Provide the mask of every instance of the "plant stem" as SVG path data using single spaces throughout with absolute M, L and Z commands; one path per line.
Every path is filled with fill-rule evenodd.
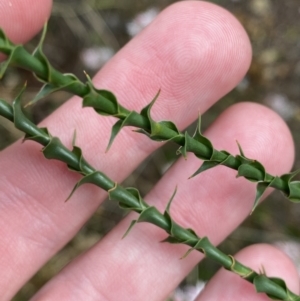
M 124 188 L 110 179 L 103 173 L 94 169 L 84 158 L 80 148 L 74 146 L 72 150 L 67 149 L 57 137 L 52 137 L 47 129 L 38 127 L 28 119 L 24 114 L 21 107 L 21 92 L 14 102 L 12 106 L 0 98 L 0 115 L 13 122 L 16 128 L 17 128 L 25 133 L 25 140 L 32 140 L 37 142 L 43 146 L 42 152 L 47 159 L 55 159 L 66 163 L 69 168 L 79 173 L 84 177 L 76 184 L 70 196 L 80 186 L 86 183 L 92 183 L 107 191 L 110 199 L 118 201 L 121 207 L 137 212 L 139 215 L 138 219 L 133 221 L 125 235 L 127 235 L 132 226 L 139 222 L 147 222 L 155 225 L 166 231 L 169 236 L 163 241 L 171 243 L 179 243 L 188 245 L 191 249 L 186 253 L 184 257 L 188 255 L 192 250 L 196 250 L 220 264 L 226 269 L 231 271 L 255 285 L 257 291 L 266 293 L 270 298 L 287 301 L 299 301 L 300 297 L 288 290 L 283 280 L 275 278 L 269 278 L 263 274 L 259 274 L 235 260 L 234 257 L 225 254 L 215 247 L 211 243 L 207 237 L 200 238 L 193 230 L 184 228 L 177 224 L 170 216 L 170 206 L 175 194 L 175 192 L 170 200 L 164 213 L 160 213 L 154 206 L 149 206 L 142 198 L 137 190 L 133 188 Z
M 70 74 L 63 74 L 52 67 L 42 51 L 42 45 L 46 32 L 46 28 L 44 30 L 41 41 L 37 48 L 33 54 L 28 53 L 21 45 L 15 45 L 9 41 L 4 33 L 0 30 L 0 51 L 9 56 L 8 60 L 2 67 L 2 72 L 0 69 L 0 79 L 9 64 L 13 64 L 33 72 L 45 85 L 37 96 L 32 102 L 36 101 L 48 94 L 57 90 L 63 89 L 68 91 L 83 98 L 83 106 L 88 106 L 92 107 L 100 114 L 108 116 L 113 116 L 119 119 L 113 127 L 108 149 L 116 136 L 124 126 L 133 126 L 138 128 L 137 132 L 143 133 L 153 140 L 160 141 L 172 141 L 176 143 L 180 146 L 178 152 L 185 157 L 187 152 L 192 152 L 200 159 L 205 161 L 193 175 L 194 176 L 208 169 L 219 165 L 223 165 L 238 171 L 237 176 L 242 176 L 249 180 L 257 183 L 257 191 L 253 209 L 256 207 L 263 194 L 268 187 L 272 187 L 281 191 L 293 202 L 300 202 L 300 181 L 291 181 L 297 172 L 283 175 L 279 177 L 268 174 L 262 164 L 255 160 L 245 157 L 240 146 L 240 155 L 234 156 L 225 151 L 219 151 L 215 149 L 210 141 L 200 133 L 200 121 L 195 136 L 190 136 L 187 132 L 183 133 L 179 132 L 175 124 L 169 121 L 156 122 L 151 118 L 150 111 L 157 97 L 139 113 L 134 111 L 130 111 L 119 104 L 115 96 L 109 91 L 96 89 L 89 78 L 86 83 L 81 82 L 78 78 Z

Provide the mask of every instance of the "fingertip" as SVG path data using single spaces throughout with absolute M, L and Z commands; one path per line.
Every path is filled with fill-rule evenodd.
M 289 172 L 293 166 L 295 154 L 295 150 L 293 138 L 289 128 L 285 122 L 277 113 L 265 106 L 254 102 L 243 102 L 230 106 L 224 113 L 220 115 L 216 124 L 222 123 L 222 127 L 227 127 L 232 129 L 223 133 L 221 137 L 212 137 L 212 141 L 217 140 L 214 144 L 216 148 L 224 148 L 231 152 L 237 152 L 238 148 L 234 141 L 238 141 L 242 148 L 246 157 L 258 160 L 263 164 L 269 174 L 280 175 Z M 234 127 L 230 127 L 228 123 L 232 124 L 234 121 Z M 228 141 L 232 142 L 229 146 Z
M 181 25 L 178 29 L 178 34 L 185 33 L 187 37 L 185 44 L 189 46 L 189 40 L 198 40 L 200 47 L 195 48 L 199 55 L 197 59 L 201 61 L 201 54 L 207 62 L 203 69 L 209 74 L 211 70 L 218 69 L 218 75 L 215 71 L 213 76 L 207 79 L 218 83 L 218 90 L 222 90 L 224 83 L 231 90 L 244 76 L 248 70 L 252 59 L 252 48 L 250 40 L 244 28 L 234 15 L 230 12 L 222 7 L 210 2 L 202 1 L 180 1 L 166 8 L 163 13 L 165 19 L 174 20 L 174 16 L 178 16 L 182 20 Z M 234 84 L 232 88 L 228 84 L 228 80 Z M 208 47 L 209 52 L 202 51 Z M 218 81 L 213 77 L 217 75 Z M 189 51 L 194 49 L 190 46 Z
M 289 257 L 283 252 L 274 246 L 267 244 L 256 244 L 245 248 L 236 255 L 236 259 L 244 263 L 252 268 L 257 272 L 261 271 L 265 272 L 267 277 L 275 277 L 283 279 L 286 283 L 289 290 L 296 294 L 300 293 L 299 292 L 299 275 L 297 270 L 295 266 L 290 257 Z
M 245 248 L 235 255 L 235 259 L 258 273 L 265 273 L 267 277 L 276 277 L 284 280 L 289 290 L 296 294 L 299 294 L 299 275 L 293 263 L 289 257 L 281 251 L 273 246 L 265 244 L 257 244 Z M 211 280 L 196 300 L 198 301 L 207 300 L 205 301 L 216 300 L 230 301 L 236 299 L 248 301 L 249 300 L 265 301 L 270 300 L 265 294 L 256 292 L 254 285 L 246 281 L 236 274 L 235 274 L 224 269 L 221 269 Z
M 11 0 L 7 1 L 0 1 L 0 26 L 11 40 L 15 43 L 23 43 L 27 41 L 40 31 L 43 26 L 47 21 L 50 15 L 52 6 L 52 1 L 50 0 L 37 1 L 33 0 Z
M 159 100 L 160 110 L 155 105 L 152 112 L 154 119 L 174 119 L 180 111 L 183 115 L 188 115 L 192 118 L 181 118 L 182 127 L 188 126 L 189 120 L 197 118 L 197 110 L 204 112 L 214 103 L 235 87 L 244 77 L 250 65 L 252 54 L 251 44 L 245 30 L 236 18 L 228 11 L 216 5 L 202 1 L 180 1 L 170 6 L 161 12 L 155 20 L 121 50 L 114 57 L 101 71 L 94 79 L 95 84 L 107 89 L 114 87 L 117 97 L 125 102 L 130 109 L 136 109 L 140 104 L 143 108 L 160 87 L 162 91 Z M 122 71 L 112 72 L 117 69 Z M 137 104 L 138 99 L 141 103 Z

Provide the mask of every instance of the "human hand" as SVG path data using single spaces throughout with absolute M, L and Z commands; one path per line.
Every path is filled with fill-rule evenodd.
M 197 1 L 185 1 L 169 7 L 142 33 L 122 49 L 94 78 L 95 85 L 113 91 L 121 102 L 131 109 L 138 110 L 146 105 L 160 87 L 162 92 L 152 112 L 155 120 L 174 120 L 181 130 L 196 119 L 199 111 L 203 113 L 216 101 L 237 85 L 249 67 L 251 56 L 249 40 L 240 24 L 226 11 L 209 3 Z M 105 198 L 106 193 L 88 185 L 81 187 L 67 204 L 62 202 L 79 178 L 73 174 L 61 163 L 45 161 L 36 143 L 28 142 L 22 145 L 18 142 L 2 152 L 0 156 L 0 164 L 3 174 L 0 189 L 1 272 L 0 283 L 1 300 L 9 300 L 26 281 L 49 259 L 73 237 Z M 163 300 L 179 283 L 203 256 L 194 252 L 183 260 L 178 260 L 186 252 L 186 246 L 157 243 L 167 236 L 163 231 L 147 224 L 138 224 L 126 239 L 120 240 L 133 218 L 131 214 L 89 251 L 81 255 L 49 282 L 32 300 Z M 253 186 L 243 179 L 235 179 L 235 172 L 225 168 L 209 171 L 191 180 L 187 180 L 199 165 L 199 160 L 190 155 L 187 161 L 180 159 L 164 176 L 146 198 L 148 202 L 163 210 L 176 185 L 180 183 L 171 213 L 174 219 L 183 226 L 194 229 L 200 237 L 207 236 L 215 244 L 221 242 L 250 212 L 254 197 Z M 42 125 L 48 127 L 53 135 L 59 136 L 64 143 L 69 144 L 75 127 L 77 131 L 77 143 L 82 149 L 89 162 L 118 182 L 126 178 L 141 161 L 160 145 L 127 129 L 115 141 L 110 152 L 104 155 L 106 144 L 98 141 L 108 141 L 113 119 L 101 118 L 90 109 L 82 109 L 80 98 L 74 97 L 45 120 Z M 293 143 L 288 129 L 281 119 L 269 109 L 253 103 L 241 103 L 226 110 L 206 132 L 216 148 L 237 153 L 235 140 L 239 140 L 248 156 L 260 160 L 272 174 L 286 173 L 291 167 L 293 158 Z M 49 12 L 50 2 L 45 0 L 41 3 L 11 0 L 11 5 L 3 6 L 0 12 L 0 24 L 14 41 L 25 41 L 42 26 Z M 258 270 L 263 266 L 268 276 L 276 276 L 285 279 L 290 289 L 299 293 L 299 276 L 290 261 L 279 251 L 268 245 L 256 245 L 241 251 L 236 257 L 242 262 Z M 231 300 L 236 297 L 240 300 L 269 300 L 265 295 L 257 295 L 253 286 L 230 272 L 222 270 L 210 281 L 198 300 Z

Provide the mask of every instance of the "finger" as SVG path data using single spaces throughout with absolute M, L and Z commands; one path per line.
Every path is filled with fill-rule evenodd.
M 284 280 L 291 291 L 297 294 L 299 293 L 299 275 L 294 265 L 286 255 L 277 249 L 269 245 L 263 244 L 259 244 L 248 247 L 239 252 L 235 257 L 237 260 L 250 267 L 257 272 L 259 272 L 263 269 L 268 277 L 276 277 Z M 248 301 L 252 300 L 259 301 L 268 301 L 271 299 L 265 294 L 256 292 L 254 285 L 241 278 L 237 275 L 223 269 L 221 269 L 209 282 L 196 300 L 197 301 L 204 301 L 216 300 L 229 301 L 233 300 Z
M 103 240 L 65 269 L 60 274 L 44 287 L 34 300 L 44 300 L 51 297 L 55 298 L 61 295 L 66 296 L 66 300 L 72 300 L 76 296 L 80 299 L 85 299 L 89 295 L 91 301 L 101 297 L 106 300 L 164 300 L 167 296 L 184 278 L 202 257 L 199 253 L 193 252 L 183 260 L 179 260 L 187 250 L 187 246 L 164 244 L 158 243 L 168 236 L 161 230 L 147 224 L 138 224 L 125 239 L 121 240 L 132 219 L 136 219 L 136 215 L 130 215 L 107 235 Z M 236 172 L 222 166 L 208 171 L 191 180 L 187 179 L 197 168 L 200 164 L 198 159 L 191 155 L 187 161 L 179 160 L 166 174 L 145 199 L 163 211 L 176 185 L 178 185 L 178 190 L 171 209 L 171 215 L 177 223 L 185 227 L 194 229 L 200 237 L 207 236 L 214 245 L 220 243 L 230 232 L 234 230 L 250 212 L 255 198 L 255 186 L 244 179 L 235 179 Z M 290 169 L 293 161 L 293 143 L 289 130 L 283 121 L 275 113 L 260 105 L 252 103 L 243 103 L 231 107 L 220 116 L 208 131 L 207 135 L 218 148 L 227 150 L 233 154 L 239 152 L 235 140 L 239 141 L 243 147 L 245 154 L 262 162 L 271 173 L 282 174 Z
M 195 117 L 199 109 L 202 113 L 222 95 L 232 89 L 242 78 L 249 65 L 251 54 L 248 38 L 240 24 L 227 11 L 206 2 L 186 1 L 174 5 L 167 9 L 141 34 L 127 45 L 96 77 L 96 84 L 114 91 L 123 104 L 138 111 L 151 99 L 158 89 L 162 87 L 162 93 L 158 102 L 153 111 L 153 118 L 172 118 L 182 130 Z M 70 174 L 63 164 L 45 161 L 36 144 L 29 142 L 22 145 L 18 143 L 2 152 L 0 162 L 1 170 L 6 170 L 6 179 L 0 183 L 1 203 L 0 233 L 4 247 L 1 251 L 1 273 L 6 276 L 1 279 L 0 292 L 14 291 L 78 231 L 103 199 L 105 194 L 89 186 L 81 188 L 67 205 L 63 203 L 79 176 Z M 81 99 L 74 98 L 45 120 L 42 126 L 48 126 L 52 135 L 59 135 L 64 143 L 70 146 L 75 127 L 77 131 L 77 144 L 81 146 L 86 157 L 94 166 L 107 173 L 110 177 L 119 182 L 125 178 L 149 153 L 160 145 L 149 141 L 146 137 L 126 131 L 117 140 L 108 154 L 103 155 L 113 120 L 101 118 L 90 109 L 81 110 Z M 20 272 L 18 279 L 14 278 L 16 269 Z M 9 261 L 12 256 L 15 261 Z
M 35 35 L 43 26 L 47 21 L 51 12 L 52 2 L 51 0 L 35 1 L 37 0 L 9 0 L 5 1 L 0 1 L 0 26 L 11 40 L 15 43 L 24 43 Z

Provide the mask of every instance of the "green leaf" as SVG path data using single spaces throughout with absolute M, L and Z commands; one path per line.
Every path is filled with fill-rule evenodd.
M 59 84 L 55 83 L 55 84 L 50 83 L 46 83 L 40 90 L 32 100 L 25 105 L 25 107 L 29 106 L 34 104 L 40 100 L 53 93 L 63 89 L 68 90 L 72 90 L 72 86 L 76 86 L 79 81 L 77 77 L 75 75 L 71 74 L 65 74 L 63 75 L 68 81 L 63 84 Z
M 47 30 L 47 24 L 44 25 L 44 26 L 40 40 L 35 50 L 33 51 L 32 56 L 40 61 L 43 65 L 45 69 L 45 75 L 44 73 L 43 77 L 39 76 L 36 74 L 34 74 L 37 79 L 42 82 L 46 83 L 51 82 L 51 75 L 53 68 L 50 64 L 42 49 L 46 34 Z
M 160 242 L 164 243 L 166 242 L 172 244 L 177 244 L 181 243 L 177 238 L 170 236 L 168 236 L 168 237 Z
M 76 136 L 74 135 L 72 144 L 73 144 L 72 154 L 73 153 L 77 159 L 77 163 L 78 163 L 76 167 L 73 165 L 75 164 L 71 165 L 67 164 L 69 170 L 81 173 L 82 175 L 82 162 L 83 158 L 82 151 L 79 147 L 75 146 L 74 145 L 73 143 L 76 138 Z
M 185 259 L 191 252 L 195 250 L 194 248 L 192 248 L 188 249 L 188 251 L 179 259 Z
M 241 158 L 242 157 L 246 158 L 243 151 L 241 146 L 238 141 L 235 142 L 237 143 L 239 150 Z
M 211 159 L 209 160 L 204 161 L 200 167 L 193 175 L 189 177 L 189 179 L 194 177 L 199 174 L 207 170 L 215 167 L 219 165 L 223 165 L 225 164 L 234 157 L 228 153 L 229 152 L 223 150 L 219 152 L 217 152 L 213 150 L 213 152 L 211 156 Z M 225 159 L 224 159 L 220 161 L 219 154 L 225 155 Z
M 253 162 L 245 164 L 241 164 L 238 169 L 238 173 L 237 177 L 244 177 L 249 180 L 254 182 L 261 181 L 265 181 L 266 172 L 263 166 L 260 162 L 256 161 Z
M 23 54 L 24 50 L 23 46 L 15 46 L 11 52 L 9 56 L 5 61 L 0 64 L 0 79 L 2 79 L 9 65 L 12 65 L 17 61 L 15 60 L 21 57 L 22 57 L 22 52 Z
M 190 179 L 203 172 L 207 170 L 215 167 L 219 165 L 220 165 L 220 163 L 215 161 L 204 161 L 198 170 L 192 174 L 189 178 Z
M 171 213 L 170 212 L 170 207 L 173 200 L 177 192 L 177 186 L 176 186 L 172 195 L 169 201 L 168 202 L 167 206 L 165 210 L 165 212 Z
M 287 300 L 288 295 L 287 294 L 285 282 L 283 280 L 276 278 L 269 278 L 264 275 L 259 275 L 254 278 L 254 279 L 253 283 L 258 293 L 259 292 L 266 293 L 271 299 L 276 300 Z
M 146 106 L 142 109 L 140 115 L 147 119 L 150 125 L 150 130 L 140 129 L 135 132 L 138 132 L 147 135 L 151 140 L 158 141 L 170 141 L 175 139 L 181 135 L 179 131 L 174 123 L 170 121 L 163 121 L 157 122 L 152 119 L 151 114 L 151 110 L 158 97 L 160 93 L 160 90 L 155 96 L 153 100 Z M 170 138 L 170 130 L 175 133 L 171 136 Z
M 103 174 L 98 171 L 96 171 L 92 173 L 85 176 L 79 181 L 77 182 L 69 195 L 65 201 L 66 202 L 69 200 L 77 189 L 84 184 L 93 184 L 98 185 L 99 181 L 99 177 L 103 176 L 101 175 Z
M 267 182 L 260 182 L 257 184 L 256 191 L 256 195 L 252 210 L 250 214 L 252 214 L 256 208 L 259 203 L 260 200 L 262 196 L 266 190 L 269 186 L 269 183 Z
M 111 131 L 111 135 L 105 152 L 108 152 L 112 144 L 116 137 L 123 127 L 123 120 L 118 120 L 113 126 Z
M 137 222 L 137 220 L 132 220 L 134 221 L 131 221 L 130 225 L 123 236 L 122 237 L 123 240 L 129 233 L 132 229 L 133 227 Z
M 176 126 L 173 122 L 168 121 L 164 121 L 156 122 L 151 119 L 151 121 L 150 119 L 151 129 L 150 138 L 155 141 L 170 141 L 175 139 L 180 136 L 180 133 Z M 176 133 L 170 138 L 168 136 L 167 129 L 171 130 Z
M 191 137 L 186 131 L 185 134 L 185 141 L 183 146 L 176 152 L 182 153 L 183 157 L 186 158 L 188 152 L 194 151 L 194 153 L 198 158 L 205 160 L 211 160 L 211 158 L 213 154 L 213 149 L 214 151 L 212 144 L 209 139 L 202 135 L 201 132 L 201 116 L 199 116 L 198 120 L 197 127 L 193 136 Z
M 121 114 L 119 105 L 115 95 L 111 92 L 107 90 L 99 90 L 94 87 L 91 82 L 87 82 L 87 85 L 89 89 L 89 91 L 83 98 L 83 107 L 92 107 L 99 114 L 105 116 L 126 117 Z
M 150 103 L 141 110 L 140 115 L 141 115 L 149 119 L 149 120 L 151 119 L 150 115 L 150 111 L 152 108 L 152 107 L 158 98 L 160 94 L 161 91 L 159 90 L 158 92 Z
M 145 201 L 143 199 L 140 194 L 139 190 L 135 188 L 131 187 L 128 187 L 124 189 L 127 191 L 137 199 L 139 204 L 139 208 L 136 209 L 140 209 L 142 208 L 144 210 L 149 207 Z
M 118 135 L 122 128 L 131 124 L 135 118 L 138 113 L 134 112 L 136 111 L 131 111 L 124 120 L 119 120 L 113 125 L 110 138 L 108 145 L 106 149 L 106 152 L 108 152 L 117 135 Z
M 300 201 L 300 181 L 293 181 L 288 184 L 290 193 L 289 194 L 288 196 L 289 200 L 295 203 L 299 203 Z
M 155 207 L 151 206 L 144 210 L 140 215 L 138 219 L 138 222 L 147 222 L 153 224 L 162 228 L 163 229 L 168 231 L 169 227 L 169 225 L 165 218 Z

